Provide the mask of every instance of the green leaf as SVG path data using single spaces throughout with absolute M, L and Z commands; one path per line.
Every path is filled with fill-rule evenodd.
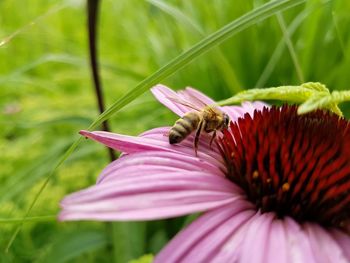
M 349 90 L 345 90 L 343 91 L 333 91 L 330 96 L 331 96 L 332 100 L 330 101 L 333 103 L 340 104 L 338 103 L 349 101 L 350 99 L 350 92 Z
M 145 253 L 144 249 L 146 229 L 146 223 L 142 222 L 115 222 L 111 223 L 110 222 L 112 238 L 114 254 L 114 262 L 119 262 L 124 263 Z
M 240 103 L 244 101 L 265 100 L 278 100 L 290 102 L 299 102 L 299 103 L 303 102 L 309 98 L 318 91 L 314 89 L 322 89 L 314 85 L 303 85 L 297 86 L 286 86 L 274 87 L 262 89 L 252 89 L 241 92 L 228 99 L 218 102 L 218 105 L 227 105 Z
M 342 116 L 342 112 L 338 106 L 338 104 L 342 102 L 349 101 L 350 99 L 350 91 L 334 91 L 330 94 L 326 94 L 322 93 L 316 94 L 312 97 L 299 106 L 298 111 L 299 114 L 303 114 L 312 111 L 316 109 L 322 109 L 322 108 L 331 110 L 340 116 Z
M 245 101 L 264 100 L 277 100 L 294 103 L 301 103 L 298 109 L 298 114 L 303 114 L 318 109 L 327 109 L 340 116 L 343 116 L 342 112 L 338 106 L 339 103 L 350 100 L 350 91 L 333 91 L 331 94 L 329 90 L 324 84 L 317 82 L 310 82 L 299 85 L 301 86 L 284 86 L 261 89 L 252 89 L 241 92 L 228 99 L 216 103 L 221 106 L 240 103 Z
M 325 92 L 329 94 L 329 90 L 324 84 L 317 82 L 309 82 L 301 84 L 301 86 L 314 91 Z
M 66 262 L 75 258 L 87 252 L 98 249 L 107 245 L 108 241 L 107 237 L 104 231 L 86 230 L 79 230 L 81 229 L 59 236 L 55 242 L 52 245 L 47 253 L 39 262 L 44 262 L 59 263 Z

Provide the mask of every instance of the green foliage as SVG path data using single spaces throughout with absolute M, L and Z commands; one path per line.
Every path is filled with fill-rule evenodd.
M 106 232 L 93 230 L 78 229 L 68 233 L 60 234 L 59 235 L 52 244 L 44 253 L 37 262 L 48 262 L 57 263 L 66 262 L 83 254 L 87 252 L 91 252 L 100 248 L 104 247 L 108 244 L 108 240 Z
M 227 39 L 233 35 L 254 24 L 274 14 L 304 2 L 306 0 L 285 0 L 281 1 L 273 1 L 251 11 L 221 28 L 208 36 L 194 45 L 189 49 L 173 59 L 154 73 L 142 81 L 135 87 L 114 103 L 92 123 L 88 129 L 92 129 L 101 124 L 105 120 L 109 119 L 112 115 L 128 104 L 147 90 L 160 81 L 173 74 L 191 61 Z
M 301 103 L 300 107 L 298 107 L 298 114 L 304 114 L 317 109 L 327 109 L 343 117 L 343 115 L 338 105 L 339 103 L 350 100 L 350 91 L 333 91 L 331 94 L 329 90 L 324 84 L 311 82 L 302 84 L 299 86 L 284 86 L 261 89 L 252 89 L 238 93 L 232 97 L 217 103 L 220 105 L 236 104 L 244 101 L 263 100 L 278 100 L 291 103 Z
M 154 222 L 114 224 L 94 222 L 58 223 L 53 215 L 57 214 L 60 200 L 67 194 L 93 184 L 101 169 L 108 163 L 107 152 L 101 146 L 86 140 L 78 148 L 78 130 L 87 128 L 93 119 L 95 127 L 104 119 L 110 120 L 113 131 L 135 135 L 145 130 L 172 123 L 176 117 L 154 100 L 149 93 L 139 96 L 160 80 L 174 89 L 192 85 L 217 100 L 223 100 L 245 90 L 248 97 L 250 88 L 274 87 L 292 85 L 302 88 L 303 96 L 289 91 L 285 101 L 302 104 L 299 109 L 327 108 L 335 110 L 335 106 L 349 98 L 347 77 L 350 67 L 350 3 L 341 0 L 277 1 L 267 3 L 263 0 L 211 1 L 159 0 L 140 1 L 136 0 L 102 1 L 99 29 L 99 56 L 105 96 L 109 109 L 98 118 L 87 58 L 86 18 L 84 0 L 57 1 L 26 0 L 21 7 L 16 1 L 0 1 L 0 113 L 0 164 L 0 262 L 124 262 L 134 258 L 136 262 L 151 262 L 152 256 L 141 255 L 156 254 L 168 240 L 193 218 Z M 299 85 L 304 82 L 319 81 L 335 89 L 329 92 Z M 28 216 L 9 250 L 5 254 L 5 249 L 26 212 Z M 347 103 L 341 105 L 345 116 L 349 116 L 349 108 Z M 292 94 L 299 100 L 291 100 Z M 67 150 L 74 141 L 74 146 Z
M 328 109 L 332 111 L 341 116 L 343 116 L 343 115 L 338 106 L 338 104 L 346 101 L 350 101 L 350 91 L 333 91 L 332 93 L 326 92 L 320 92 L 311 97 L 302 104 L 300 106 L 298 109 L 298 113 L 302 114 L 318 109 Z
M 128 262 L 131 263 L 149 263 L 153 262 L 153 255 L 145 255 L 137 259 L 130 261 Z

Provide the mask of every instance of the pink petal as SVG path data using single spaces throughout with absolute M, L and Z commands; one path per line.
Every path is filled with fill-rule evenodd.
M 192 250 L 186 256 L 184 261 L 192 262 L 191 261 L 192 258 L 196 258 L 200 262 L 210 261 L 215 262 L 228 262 L 226 261 L 222 261 L 221 252 L 225 249 L 226 243 L 232 236 L 238 234 L 242 226 L 246 224 L 255 213 L 254 209 L 251 209 L 243 211 L 233 216 L 228 220 L 221 225 L 220 225 L 207 236 L 204 236 L 202 240 L 196 244 Z M 237 250 L 233 253 L 239 253 L 239 250 Z M 235 257 L 230 258 L 234 259 Z
M 164 134 L 169 128 L 159 128 L 153 130 L 138 137 L 123 135 L 100 131 L 92 132 L 86 131 L 82 131 L 79 133 L 86 137 L 97 141 L 107 146 L 121 151 L 127 153 L 131 153 L 151 151 L 159 151 L 176 153 L 180 155 L 193 157 L 212 164 L 225 171 L 226 169 L 224 162 L 221 155 L 218 150 L 216 145 L 210 149 L 207 140 L 203 139 L 200 143 L 198 149 L 198 157 L 195 156 L 193 145 L 192 143 L 193 139 L 192 135 L 187 138 L 179 144 L 173 145 L 169 144 L 168 139 Z
M 125 155 L 108 165 L 103 171 L 98 179 L 98 183 L 106 183 L 120 176 L 126 176 L 131 177 L 134 173 L 136 177 L 141 174 L 151 174 L 157 172 L 177 172 L 195 171 L 208 173 L 219 176 L 224 177 L 225 175 L 223 171 L 218 166 L 195 157 L 171 152 L 159 151 L 149 151 L 145 152 L 141 152 L 130 155 Z
M 254 212 L 250 203 L 246 201 L 237 200 L 232 203 L 206 213 L 195 221 L 189 226 L 178 234 L 155 258 L 155 262 L 209 262 L 211 258 L 215 257 L 216 253 L 220 250 L 222 243 L 230 237 L 242 223 L 249 220 Z
M 166 143 L 166 145 L 169 145 L 169 139 L 167 135 L 168 134 L 171 127 L 162 127 L 160 128 L 156 128 L 145 132 L 140 135 L 140 137 L 155 139 Z M 206 133 L 202 133 L 200 138 L 199 143 L 198 151 L 201 152 L 205 153 L 209 152 L 213 152 L 216 154 L 220 155 L 217 145 L 214 142 L 211 147 L 210 147 L 209 143 L 211 138 L 211 135 Z M 186 147 L 192 150 L 192 155 L 194 155 L 194 134 L 190 134 L 185 140 L 180 143 L 176 145 L 171 145 L 172 148 L 181 146 L 182 147 Z
M 188 87 L 184 90 L 181 90 L 177 92 L 185 99 L 192 102 L 192 103 L 196 103 L 201 109 L 203 106 L 204 105 L 211 105 L 215 104 L 215 101 L 210 98 L 199 91 L 190 87 Z
M 253 102 L 252 102 L 247 101 L 242 103 L 242 108 L 244 108 L 247 114 L 248 112 L 252 117 L 254 112 L 256 110 L 260 111 L 264 109 L 262 108 L 269 107 L 269 105 L 259 101 Z
M 240 262 L 252 262 L 256 263 L 271 262 L 285 262 L 285 258 L 281 259 L 278 251 L 275 251 L 275 258 L 269 258 L 271 259 L 266 261 L 267 257 L 266 253 L 268 249 L 270 244 L 268 243 L 269 239 L 270 231 L 274 215 L 273 213 L 266 213 L 260 215 L 256 220 L 252 221 L 248 229 L 245 234 L 245 237 L 242 243 L 242 247 L 240 257 Z
M 132 136 L 125 135 L 112 133 L 108 132 L 100 131 L 91 132 L 82 130 L 80 134 L 88 138 L 92 139 L 101 143 L 109 147 L 126 153 L 130 153 L 148 151 L 152 151 L 161 150 L 166 151 L 171 150 L 171 145 L 167 145 L 165 142 L 149 138 L 136 137 Z
M 331 235 L 332 235 L 334 239 L 342 249 L 343 252 L 345 256 L 348 260 L 350 263 L 350 235 L 340 231 L 341 230 L 332 230 Z
M 273 220 L 272 215 L 267 214 L 257 215 L 247 222 L 246 222 L 243 228 L 235 234 L 229 242 L 224 246 L 221 251 L 212 262 L 311 262 L 348 262 L 348 258 L 346 252 L 344 254 L 344 248 L 348 245 L 347 241 L 339 241 L 344 243 L 340 246 L 325 229 L 316 224 L 308 224 L 300 225 L 290 218 L 286 218 L 282 220 Z
M 178 100 L 183 100 L 181 96 L 180 96 L 174 91 L 163 85 L 159 84 L 152 88 L 151 87 L 151 91 L 158 101 L 178 115 L 182 117 L 185 113 L 193 110 L 192 108 L 184 106 L 179 103 L 177 103 L 173 100 L 170 98 L 174 98 Z
M 166 218 L 183 215 L 215 208 L 232 202 L 237 199 L 241 198 L 242 193 L 239 188 L 224 178 L 213 175 L 200 172 L 178 172 L 168 173 L 168 172 L 126 177 L 118 177 L 118 180 L 104 184 L 98 184 L 89 188 L 65 197 L 61 203 L 63 210 L 60 215 L 60 220 L 78 220 L 83 219 L 106 220 L 146 220 Z
M 266 240 L 267 245 L 268 244 L 266 253 L 264 254 L 266 255 L 265 260 L 267 262 L 273 262 L 275 261 L 281 263 L 286 263 L 291 262 L 290 260 L 288 242 L 287 244 L 287 239 L 285 227 L 282 220 L 276 219 L 272 222 L 267 242 Z
M 348 263 L 349 259 L 346 253 L 344 253 L 342 248 L 338 244 L 332 237 L 330 233 L 322 227 L 317 224 L 313 223 L 305 224 L 306 231 L 309 237 L 311 246 L 312 249 L 317 262 L 325 262 L 344 263 Z M 350 247 L 347 248 L 349 251 Z
M 305 262 L 316 263 L 318 262 L 311 248 L 310 240 L 299 224 L 292 218 L 287 217 L 284 219 L 284 223 L 286 232 L 287 242 L 289 250 L 290 262 Z
M 259 212 L 255 212 L 250 218 L 243 223 L 241 225 L 222 246 L 220 250 L 216 255 L 213 261 L 211 262 L 218 262 L 216 263 L 225 262 L 244 262 L 240 260 L 241 258 L 242 249 L 243 245 L 243 242 L 246 236 L 247 230 L 248 232 L 252 223 L 259 219 L 260 215 L 260 213 Z
M 242 106 L 224 106 L 220 108 L 229 115 L 231 120 L 233 121 L 237 121 L 239 119 L 238 118 L 242 117 L 247 113 L 253 116 L 255 110 L 260 111 L 265 107 L 269 107 L 270 106 L 262 102 L 244 102 L 243 101 Z

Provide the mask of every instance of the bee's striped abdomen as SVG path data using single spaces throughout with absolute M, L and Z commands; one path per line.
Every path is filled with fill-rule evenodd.
M 175 125 L 170 129 L 169 136 L 169 143 L 172 144 L 178 143 L 185 139 L 192 131 L 196 129 L 199 123 L 200 119 L 200 117 L 198 113 L 194 112 L 190 112 L 186 114 L 183 117 L 176 121 Z

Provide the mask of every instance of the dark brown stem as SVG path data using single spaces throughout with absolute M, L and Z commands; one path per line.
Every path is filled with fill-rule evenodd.
M 88 29 L 89 45 L 90 63 L 93 80 L 95 92 L 98 104 L 99 112 L 102 113 L 105 109 L 101 83 L 98 69 L 97 50 L 97 43 L 96 39 L 97 31 L 97 26 L 96 28 L 98 18 L 99 8 L 99 0 L 87 0 L 88 22 Z M 116 159 L 115 153 L 112 148 L 108 148 L 109 154 L 111 161 Z M 102 123 L 102 129 L 105 131 L 110 131 L 109 126 L 107 120 Z

